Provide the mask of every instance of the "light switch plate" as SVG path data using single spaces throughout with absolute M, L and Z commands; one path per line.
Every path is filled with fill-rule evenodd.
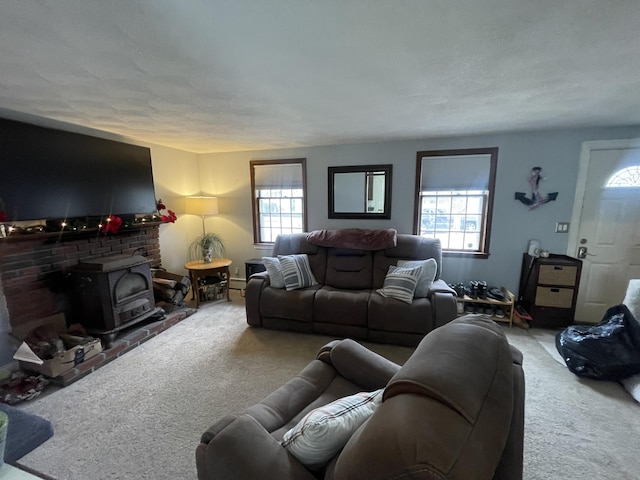
M 557 222 L 555 232 L 558 233 L 568 233 L 569 229 L 569 222 Z

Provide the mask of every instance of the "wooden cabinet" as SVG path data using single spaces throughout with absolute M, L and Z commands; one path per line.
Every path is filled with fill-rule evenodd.
M 530 326 L 537 327 L 564 327 L 573 324 L 582 264 L 581 260 L 563 255 L 551 255 L 547 258 L 533 257 L 525 253 L 523 256 L 518 301 L 533 318 Z

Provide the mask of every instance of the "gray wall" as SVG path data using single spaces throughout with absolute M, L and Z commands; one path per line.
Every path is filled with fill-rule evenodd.
M 542 247 L 558 254 L 566 254 L 568 234 L 555 233 L 555 222 L 570 222 L 572 213 L 581 148 L 583 141 L 633 138 L 640 137 L 640 126 L 612 128 L 596 128 L 530 132 L 384 142 L 259 151 L 207 154 L 199 157 L 202 190 L 217 193 L 221 198 L 221 216 L 215 225 L 230 245 L 226 255 L 242 268 L 243 262 L 266 253 L 252 245 L 251 198 L 248 161 L 255 159 L 292 158 L 305 157 L 307 161 L 309 230 L 328 228 L 395 228 L 401 233 L 412 233 L 416 163 L 416 152 L 420 150 L 499 147 L 490 254 L 489 259 L 444 258 L 443 278 L 450 283 L 485 280 L 492 285 L 505 286 L 517 294 L 522 254 L 526 250 L 529 239 L 539 239 Z M 327 209 L 327 166 L 393 163 L 392 215 L 390 220 L 351 220 L 329 219 Z M 540 182 L 540 193 L 559 192 L 558 199 L 531 211 L 513 197 L 516 191 L 531 193 L 527 179 L 533 166 L 540 166 L 545 180 Z

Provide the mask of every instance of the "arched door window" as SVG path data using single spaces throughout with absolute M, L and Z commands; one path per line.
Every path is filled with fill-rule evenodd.
M 631 166 L 622 169 L 612 174 L 605 184 L 605 188 L 617 188 L 640 187 L 640 166 Z

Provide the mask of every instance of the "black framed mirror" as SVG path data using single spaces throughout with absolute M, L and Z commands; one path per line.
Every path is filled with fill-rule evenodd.
M 369 165 L 334 167 L 328 167 L 328 218 L 359 219 L 391 219 L 391 201 L 392 167 L 391 163 L 382 165 Z

